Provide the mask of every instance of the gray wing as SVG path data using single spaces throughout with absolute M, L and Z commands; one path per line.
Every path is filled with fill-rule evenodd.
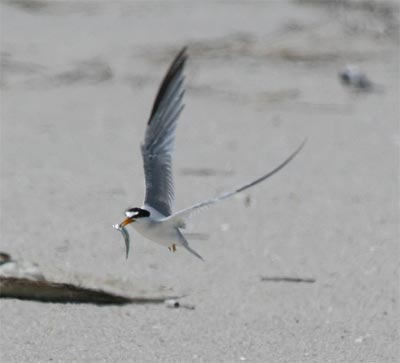
M 190 207 L 175 213 L 171 216 L 165 219 L 167 221 L 173 225 L 178 225 L 181 229 L 185 224 L 185 220 L 187 219 L 197 211 L 201 210 L 201 209 L 212 205 L 232 196 L 245 190 L 267 179 L 279 171 L 289 163 L 302 149 L 306 143 L 307 139 L 305 139 L 297 149 L 279 165 L 271 171 L 255 180 L 240 187 L 230 192 L 227 192 L 215 197 L 202 202 L 196 204 Z
M 184 93 L 184 77 L 183 73 L 185 64 L 187 58 L 186 47 L 181 50 L 172 63 L 165 76 L 158 91 L 151 113 L 146 130 L 144 142 L 141 146 L 142 155 L 143 157 L 146 186 L 145 204 L 149 205 L 165 216 L 171 215 L 174 198 L 174 191 L 172 167 L 172 154 L 178 118 L 183 108 L 182 100 Z

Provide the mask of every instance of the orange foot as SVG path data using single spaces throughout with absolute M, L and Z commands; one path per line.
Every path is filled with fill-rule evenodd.
M 172 252 L 175 252 L 176 250 L 176 244 L 172 244 L 173 245 L 167 248 Z

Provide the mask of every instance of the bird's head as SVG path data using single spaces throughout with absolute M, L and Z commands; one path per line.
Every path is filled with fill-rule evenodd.
M 126 218 L 120 225 L 123 227 L 136 221 L 137 219 L 142 218 L 148 217 L 150 216 L 150 212 L 144 209 L 135 207 L 136 208 L 131 208 L 126 210 L 125 213 Z

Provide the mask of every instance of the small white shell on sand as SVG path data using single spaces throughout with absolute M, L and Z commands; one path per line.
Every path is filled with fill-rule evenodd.
M 174 299 L 167 299 L 166 301 L 165 299 L 165 303 L 164 301 L 166 307 L 171 308 L 178 308 L 180 305 L 179 301 L 178 301 Z
M 165 306 L 168 308 L 182 308 L 190 310 L 195 310 L 195 306 L 191 304 L 181 304 L 178 300 L 174 299 L 168 299 L 164 301 Z

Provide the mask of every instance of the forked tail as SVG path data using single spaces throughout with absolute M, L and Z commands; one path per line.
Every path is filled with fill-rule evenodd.
M 185 239 L 184 235 L 182 234 L 178 228 L 177 229 L 177 230 L 180 242 L 182 246 L 195 256 L 204 262 L 204 259 L 194 250 L 189 246 L 189 242 Z

